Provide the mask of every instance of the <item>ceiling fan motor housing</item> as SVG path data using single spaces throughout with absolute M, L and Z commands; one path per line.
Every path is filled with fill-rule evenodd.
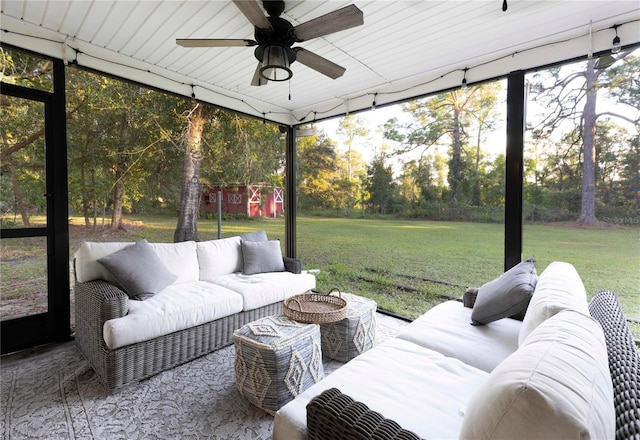
M 253 53 L 258 61 L 262 61 L 266 47 L 270 45 L 277 45 L 283 47 L 287 53 L 291 65 L 296 59 L 296 52 L 291 48 L 295 42 L 293 27 L 290 22 L 282 18 L 275 16 L 267 17 L 274 30 L 255 28 L 255 39 L 258 45 Z M 268 2 L 271 3 L 280 3 L 278 2 Z

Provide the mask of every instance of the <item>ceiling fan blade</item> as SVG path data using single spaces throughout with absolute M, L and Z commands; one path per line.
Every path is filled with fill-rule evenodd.
M 233 2 L 240 10 L 251 23 L 251 24 L 260 29 L 267 29 L 272 30 L 273 28 L 271 24 L 260 7 L 258 3 L 254 0 L 233 0 Z
M 252 40 L 242 39 L 176 39 L 176 43 L 181 46 L 186 47 L 245 47 L 256 46 L 258 43 Z
M 269 81 L 260 75 L 260 70 L 262 66 L 262 62 L 258 62 L 257 66 L 252 79 L 251 84 L 253 86 L 262 86 L 267 84 L 268 82 Z
M 330 61 L 314 53 L 302 48 L 296 48 L 296 60 L 305 65 L 333 79 L 336 79 L 343 75 L 346 70 L 345 68 Z
M 294 27 L 294 35 L 298 41 L 305 41 L 332 33 L 363 25 L 363 12 L 353 4 L 326 14 L 306 22 Z

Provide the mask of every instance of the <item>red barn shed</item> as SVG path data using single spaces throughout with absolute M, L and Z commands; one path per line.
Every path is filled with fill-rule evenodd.
M 284 211 L 284 192 L 282 187 L 273 187 L 261 184 L 254 184 L 252 185 L 218 186 L 208 187 L 204 188 L 201 195 L 201 209 L 207 213 L 217 213 L 218 207 L 218 194 L 221 190 L 222 196 L 222 212 L 228 214 L 245 214 L 249 217 L 276 217 L 282 215 Z

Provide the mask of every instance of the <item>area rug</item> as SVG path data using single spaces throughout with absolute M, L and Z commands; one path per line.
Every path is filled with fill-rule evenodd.
M 113 394 L 107 391 L 73 342 L 69 342 L 44 353 L 15 361 L 3 362 L 1 370 L 0 432 L 5 440 L 30 439 L 85 439 L 89 440 L 138 439 L 225 439 L 258 440 L 271 438 L 273 417 L 245 400 L 236 390 L 234 374 L 234 347 L 230 346 L 160 374 Z M 394 329 L 384 325 L 378 325 L 377 343 L 395 333 Z M 327 360 L 324 373 L 329 374 L 343 364 Z

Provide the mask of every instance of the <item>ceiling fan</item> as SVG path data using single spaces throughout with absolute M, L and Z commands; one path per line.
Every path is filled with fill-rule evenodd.
M 263 6 L 268 15 L 266 17 L 256 0 L 233 0 L 233 2 L 255 27 L 255 40 L 243 39 L 176 39 L 177 44 L 184 47 L 255 47 L 254 54 L 258 62 L 251 84 L 255 86 L 265 85 L 270 81 L 286 81 L 292 77 L 291 64 L 297 61 L 333 79 L 342 76 L 347 69 L 301 47 L 291 47 L 296 43 L 302 42 L 364 24 L 362 11 L 352 4 L 296 26 L 279 16 L 285 11 L 285 1 L 262 1 Z

